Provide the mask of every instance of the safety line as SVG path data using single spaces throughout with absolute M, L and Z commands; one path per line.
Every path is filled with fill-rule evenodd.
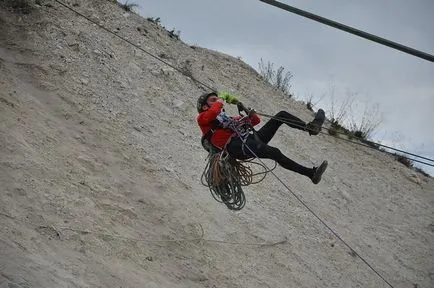
M 375 142 L 367 140 L 362 140 L 365 142 L 356 142 L 349 139 L 335 137 L 335 138 L 365 147 L 381 152 L 383 152 L 394 156 L 397 154 L 387 151 L 382 151 L 376 148 L 369 145 L 370 144 L 383 147 L 400 152 L 430 161 L 434 162 L 434 160 L 426 157 L 421 156 L 395 148 Z M 293 121 L 286 119 L 258 112 L 255 112 L 261 116 L 266 117 L 280 121 L 280 122 L 303 128 L 305 127 L 301 125 L 300 126 L 299 122 Z M 434 167 L 434 164 L 429 163 L 425 162 L 412 158 L 405 158 L 429 166 Z M 320 131 L 320 133 L 329 136 L 333 136 L 327 133 Z M 323 127 L 321 128 L 328 131 L 333 129 Z M 335 131 L 337 134 L 348 135 L 341 132 Z M 357 136 L 353 138 L 359 139 Z
M 210 86 L 198 80 L 191 75 L 186 73 L 172 64 L 149 52 L 140 47 L 129 40 L 121 36 L 100 24 L 69 6 L 58 0 L 53 0 L 73 12 L 89 21 L 90 22 L 96 25 L 105 31 L 113 35 L 135 47 L 140 50 L 146 54 L 163 63 L 179 72 L 183 75 L 189 78 L 207 88 L 213 91 L 217 90 Z M 434 162 L 434 160 L 408 152 L 394 148 L 388 147 L 389 149 L 393 149 L 400 152 L 429 160 Z M 414 159 L 410 159 L 411 160 L 422 164 L 431 165 Z M 356 142 L 350 141 L 351 143 L 355 143 L 362 146 L 362 143 L 358 143 Z M 372 149 L 376 149 L 367 145 L 365 146 Z M 347 139 L 339 138 L 343 140 L 348 141 Z M 387 151 L 383 151 L 387 153 Z
M 366 265 L 386 283 L 391 287 L 393 288 L 393 286 L 366 260 L 358 253 L 341 237 L 323 220 L 296 194 L 290 189 L 288 185 L 281 180 L 276 174 L 273 170 L 270 171 L 277 180 L 296 198 L 309 212 L 313 215 L 337 238 L 348 248 L 349 248 L 351 252 L 358 256 Z M 243 143 L 249 150 L 255 158 L 256 158 L 268 169 L 269 169 L 262 159 L 258 157 L 246 143 Z
M 151 53 L 142 48 L 138 45 L 123 37 L 112 31 L 88 17 L 78 11 L 58 0 L 53 0 L 58 3 L 64 7 L 84 18 L 90 22 L 96 25 L 107 32 L 111 34 L 128 43 L 146 54 L 174 69 L 183 75 L 188 77 L 207 88 L 214 91 L 215 89 L 204 83 L 199 80 L 196 79 L 192 76 L 186 73 L 179 68 L 178 68 L 170 63 Z

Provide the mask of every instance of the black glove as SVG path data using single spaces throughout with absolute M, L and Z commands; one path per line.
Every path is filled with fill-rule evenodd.
M 240 114 L 243 110 L 247 115 L 249 117 L 251 117 L 256 111 L 254 109 L 245 107 L 242 103 L 243 102 L 238 102 L 237 105 L 237 107 Z
M 244 106 L 242 102 L 239 102 L 236 104 L 239 112 L 242 112 L 243 111 L 247 113 L 247 114 L 249 113 L 249 109 L 248 109 Z

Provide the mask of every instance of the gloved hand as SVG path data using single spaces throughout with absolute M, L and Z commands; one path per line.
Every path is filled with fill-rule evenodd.
M 238 101 L 238 103 L 236 104 L 239 111 L 239 112 L 243 111 L 247 113 L 248 113 L 248 111 L 246 107 L 244 106 L 242 102 Z
M 237 104 L 239 101 L 237 97 L 227 92 L 220 92 L 218 95 L 218 97 L 226 101 L 227 103 L 232 104 Z
M 245 107 L 243 103 L 239 101 L 237 104 L 237 109 L 238 107 L 239 112 L 244 111 L 249 117 L 253 115 L 253 114 L 257 112 L 254 109 Z

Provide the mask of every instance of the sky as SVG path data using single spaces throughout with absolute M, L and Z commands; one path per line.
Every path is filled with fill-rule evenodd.
M 145 17 L 160 17 L 162 25 L 169 29 L 179 30 L 181 38 L 186 43 L 214 50 L 238 57 L 257 70 L 260 59 L 274 63 L 276 68 L 282 66 L 293 74 L 292 83 L 292 92 L 298 100 L 304 100 L 311 96 L 316 107 L 330 111 L 332 93 L 337 107 L 351 94 L 354 100 L 352 115 L 359 124 L 365 110 L 378 105 L 380 113 L 381 123 L 371 138 L 381 143 L 434 159 L 434 63 L 390 48 L 280 9 L 257 0 L 185 0 L 181 1 L 157 0 L 136 0 L 128 2 L 139 4 L 139 14 Z M 282 0 L 281 2 L 430 54 L 434 56 L 434 0 L 363 0 Z M 434 167 L 419 166 L 434 176 Z

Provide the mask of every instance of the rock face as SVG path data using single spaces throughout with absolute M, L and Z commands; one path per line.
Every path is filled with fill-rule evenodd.
M 315 218 L 271 175 L 259 184 L 246 187 L 247 206 L 239 212 L 231 212 L 213 199 L 200 180 L 207 156 L 200 144 L 200 132 L 196 122 L 195 100 L 205 89 L 196 82 L 75 14 L 54 1 L 47 0 L 29 14 L 17 14 L 0 7 L 0 226 L 0 287 L 388 287 L 385 283 Z M 316 165 L 326 158 L 330 165 L 319 185 L 314 185 L 306 178 L 278 167 L 275 173 L 319 216 L 395 287 L 434 287 L 434 183 L 432 179 L 413 172 L 380 151 L 357 147 L 322 134 L 310 137 L 308 133 L 282 127 L 270 143 L 291 158 L 307 166 Z M 308 122 L 314 116 L 301 103 L 285 98 L 260 80 L 253 69 L 235 58 L 203 48 L 191 47 L 172 37 L 160 26 L 122 10 L 110 1 L 65 1 L 68 5 L 193 77 L 218 89 L 235 92 L 249 106 L 269 115 L 285 109 Z M 227 111 L 236 113 L 235 107 L 228 106 Z

